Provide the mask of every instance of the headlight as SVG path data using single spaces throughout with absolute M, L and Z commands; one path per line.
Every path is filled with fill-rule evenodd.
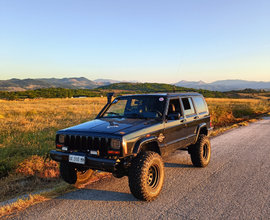
M 120 139 L 111 139 L 111 148 L 114 149 L 120 149 L 121 144 L 120 143 Z
M 58 139 L 59 143 L 60 143 L 64 144 L 65 140 L 65 135 L 64 134 L 60 134 L 59 137 L 59 141 Z

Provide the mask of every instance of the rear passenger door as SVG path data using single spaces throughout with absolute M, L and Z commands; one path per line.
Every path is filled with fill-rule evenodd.
M 198 124 L 198 118 L 199 118 L 195 110 L 192 98 L 190 97 L 185 97 L 180 99 L 183 107 L 184 116 L 186 121 L 187 126 L 186 129 L 186 133 L 187 139 L 186 143 L 189 144 L 193 143 L 196 137 L 196 133 Z

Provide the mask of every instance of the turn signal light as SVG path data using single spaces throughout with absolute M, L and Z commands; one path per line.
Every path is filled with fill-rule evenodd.
M 108 151 L 108 154 L 120 154 L 120 151 Z

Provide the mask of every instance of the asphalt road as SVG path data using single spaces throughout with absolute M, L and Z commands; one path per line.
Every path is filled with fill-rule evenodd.
M 113 177 L 105 179 L 79 190 L 40 204 L 35 205 L 9 218 L 12 219 L 131 219 L 250 219 L 270 219 L 270 118 L 266 118 L 265 120 L 254 123 L 246 127 L 236 128 L 216 137 L 211 138 L 212 150 L 212 157 L 209 166 L 205 168 L 196 168 L 192 166 L 190 158 L 187 152 L 180 151 L 173 154 L 168 157 L 164 158 L 165 166 L 165 182 L 161 195 L 154 202 L 144 202 L 136 200 L 130 193 L 128 185 L 128 180 L 126 177 L 119 179 Z

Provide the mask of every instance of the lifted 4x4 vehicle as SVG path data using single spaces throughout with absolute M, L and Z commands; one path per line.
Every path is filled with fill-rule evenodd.
M 130 190 L 135 198 L 146 201 L 151 201 L 158 197 L 162 189 L 164 181 L 164 165 L 161 156 L 167 155 L 177 150 L 187 150 L 191 157 L 193 165 L 197 167 L 203 167 L 207 166 L 210 160 L 211 152 L 211 146 L 208 137 L 212 130 L 211 121 L 207 105 L 202 95 L 198 93 L 167 93 L 147 94 L 129 95 L 117 97 L 111 103 L 112 93 L 107 94 L 108 102 L 94 120 L 72 127 L 58 131 L 56 137 L 56 150 L 51 150 L 51 158 L 60 162 L 60 172 L 62 177 L 67 183 L 76 184 L 87 182 L 95 170 L 100 170 L 110 172 L 117 178 L 128 176 Z

